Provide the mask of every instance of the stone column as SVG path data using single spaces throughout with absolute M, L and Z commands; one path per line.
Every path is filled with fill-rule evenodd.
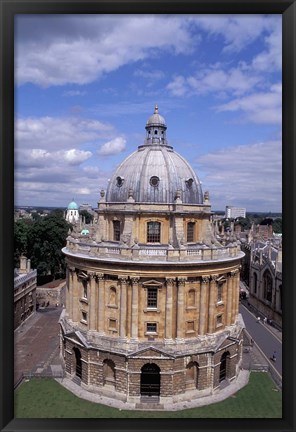
M 177 338 L 180 341 L 184 339 L 184 294 L 185 282 L 187 278 L 178 277 L 177 282 Z
M 232 312 L 233 292 L 233 288 L 232 290 L 233 282 L 233 278 L 231 272 L 228 276 L 227 283 L 227 295 L 226 314 L 226 319 L 225 323 L 227 327 L 228 326 L 232 324 Z
M 235 322 L 237 318 L 239 305 L 239 288 L 240 290 L 239 283 L 239 270 L 237 269 L 232 272 L 233 274 L 233 308 L 232 306 L 233 312 L 233 321 Z
M 125 338 L 126 337 L 127 321 L 126 323 L 127 315 L 127 277 L 125 276 L 119 276 L 118 278 L 120 282 L 121 289 L 120 302 L 120 328 L 119 333 L 121 337 Z
M 139 287 L 138 283 L 140 279 L 139 277 L 133 277 L 132 279 L 131 277 L 132 283 L 132 304 L 131 317 L 132 315 L 131 324 L 131 338 L 133 339 L 137 339 L 138 337 L 138 293 Z
M 66 298 L 66 309 L 68 313 L 69 318 L 72 320 L 73 320 L 73 295 L 74 283 L 74 279 L 75 267 L 68 267 L 68 272 L 69 276 L 68 281 L 69 287 L 68 298 Z
M 89 330 L 91 330 L 95 331 L 97 328 L 97 312 L 96 307 L 98 302 L 97 295 L 96 272 L 88 272 L 89 278 L 89 284 L 90 288 L 89 299 L 90 304 L 89 307 Z
M 199 334 L 204 336 L 205 332 L 205 328 L 206 320 L 205 322 L 206 317 L 207 305 L 207 289 L 209 280 L 209 276 L 202 276 L 201 285 L 200 303 L 200 307 Z
M 72 301 L 72 319 L 75 323 L 76 322 L 80 321 L 80 305 L 79 298 L 80 300 L 79 286 L 79 282 L 78 278 L 77 271 L 74 271 L 73 274 L 73 282 Z
M 236 276 L 238 272 L 238 270 L 233 270 L 232 272 L 231 270 L 232 282 L 232 322 L 233 324 L 236 320 L 236 312 L 237 306 L 236 308 L 237 294 L 238 289 L 239 291 L 239 287 L 237 284 L 237 278 Z
M 105 284 L 104 275 L 103 273 L 99 273 L 98 275 L 97 273 L 98 279 L 98 313 L 98 331 L 101 335 L 106 333 L 105 332 Z
M 216 282 L 218 275 L 211 275 L 210 287 L 209 298 L 209 304 L 208 309 L 209 313 L 208 320 L 208 326 L 207 333 L 213 333 L 214 330 L 215 318 L 214 314 L 215 312 L 217 295 Z
M 173 332 L 173 289 L 174 279 L 172 278 L 166 278 L 166 300 L 165 321 L 165 334 L 166 342 L 168 342 L 172 341 L 173 335 L 172 330 Z

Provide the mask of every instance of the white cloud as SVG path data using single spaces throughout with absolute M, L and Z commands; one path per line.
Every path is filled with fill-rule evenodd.
M 120 137 L 116 137 L 116 138 L 103 144 L 98 151 L 98 154 L 102 156 L 106 156 L 113 155 L 120 153 L 125 150 L 125 147 L 126 141 L 124 138 Z
M 61 118 L 47 117 L 33 117 L 16 119 L 15 128 L 16 149 L 27 148 L 32 148 L 57 150 L 61 148 L 73 147 L 88 142 L 93 142 L 101 138 L 105 138 L 109 136 L 113 130 L 112 126 L 96 120 L 88 119 L 83 119 L 75 117 Z
M 225 148 L 214 153 L 209 153 L 198 158 L 196 164 L 203 173 L 203 190 L 209 190 L 213 209 L 224 209 L 226 205 L 240 205 L 247 208 L 250 212 L 260 208 L 264 211 L 281 211 L 282 187 L 282 148 L 281 141 L 270 141 L 243 146 L 239 146 L 230 148 Z
M 225 104 L 216 107 L 218 112 L 225 111 L 232 111 L 230 112 L 238 111 L 243 112 L 243 120 L 254 123 L 273 124 L 281 124 L 282 118 L 282 87 L 280 83 L 272 85 L 269 92 L 259 92 L 240 98 L 235 99 Z
M 278 30 L 278 25 L 281 21 L 280 16 L 253 15 L 249 15 L 209 15 L 199 16 L 193 19 L 197 26 L 206 31 L 210 37 L 222 36 L 225 42 L 224 52 L 229 53 L 235 53 L 245 49 L 250 44 L 260 37 L 263 33 Z
M 85 17 L 79 21 L 76 17 L 54 18 L 39 16 L 27 19 L 18 18 L 16 28 L 16 60 L 15 65 L 16 81 L 19 85 L 29 82 L 45 87 L 53 85 L 62 85 L 67 83 L 84 84 L 94 81 L 104 73 L 116 70 L 123 65 L 156 56 L 162 50 L 183 54 L 189 52 L 196 41 L 191 38 L 189 30 L 185 24 L 187 20 L 172 16 L 155 16 L 151 15 L 129 16 L 122 20 L 122 16 L 101 16 L 97 15 Z M 39 30 L 38 34 L 34 31 L 34 27 Z

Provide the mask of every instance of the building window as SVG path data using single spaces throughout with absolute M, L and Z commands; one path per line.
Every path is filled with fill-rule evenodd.
M 258 293 L 257 292 L 257 290 L 258 278 L 256 273 L 254 273 L 254 294 Z
M 150 179 L 150 185 L 154 187 L 157 187 L 159 185 L 159 181 L 160 181 L 159 177 L 155 176 L 152 176 Z
M 193 242 L 194 240 L 194 231 L 195 223 L 193 222 L 188 222 L 187 227 L 187 242 Z
M 217 286 L 217 302 L 222 302 L 223 285 L 224 284 L 219 283 Z
M 264 283 L 264 299 L 270 302 L 272 301 L 272 278 L 269 272 L 266 271 L 264 274 L 263 285 Z
M 157 288 L 151 287 L 147 289 L 147 308 L 157 308 Z
M 160 243 L 160 228 L 161 224 L 158 222 L 148 222 L 147 227 L 147 242 L 150 243 L 156 243 L 156 242 Z
M 192 178 L 188 178 L 190 179 L 186 180 L 187 187 L 190 188 L 191 188 L 194 180 Z
M 149 322 L 150 323 L 146 323 L 146 332 L 149 333 L 157 333 L 157 323 L 153 323 Z
M 186 324 L 186 333 L 191 333 L 195 332 L 195 325 L 194 321 L 188 321 Z
M 119 188 L 120 187 L 122 186 L 124 182 L 124 178 L 119 176 L 116 178 L 116 184 Z
M 86 323 L 87 323 L 87 312 L 83 311 L 82 312 L 82 321 Z
M 120 221 L 115 220 L 114 222 L 113 220 L 113 237 L 115 241 L 120 241 Z
M 111 319 L 110 317 L 109 322 L 109 330 L 116 331 L 117 331 L 117 320 L 115 319 Z
M 86 299 L 87 299 L 88 290 L 87 287 L 87 281 L 85 280 L 82 281 L 83 289 L 83 298 Z
M 216 320 L 216 327 L 219 327 L 223 325 L 223 315 L 221 314 L 219 315 L 217 315 Z

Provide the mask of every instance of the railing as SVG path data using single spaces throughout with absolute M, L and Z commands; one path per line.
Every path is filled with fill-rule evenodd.
M 166 256 L 167 254 L 167 250 L 161 249 L 140 249 L 139 251 L 139 255 L 150 256 Z

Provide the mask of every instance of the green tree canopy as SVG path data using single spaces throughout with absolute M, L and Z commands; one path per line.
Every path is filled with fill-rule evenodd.
M 49 215 L 37 219 L 30 224 L 27 231 L 21 224 L 16 223 L 15 234 L 15 259 L 19 259 L 19 257 L 23 252 L 31 261 L 32 268 L 36 268 L 38 276 L 50 275 L 54 278 L 65 277 L 65 260 L 61 250 L 65 245 L 69 229 L 71 226 L 64 218 L 62 210 L 54 210 Z

